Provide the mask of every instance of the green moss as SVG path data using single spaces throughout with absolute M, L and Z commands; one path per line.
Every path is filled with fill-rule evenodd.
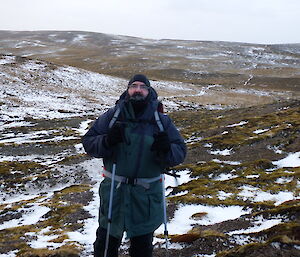
M 204 230 L 197 227 L 194 228 L 187 232 L 190 233 L 192 233 L 199 234 L 201 238 L 202 237 L 221 237 L 225 238 L 228 236 L 226 235 L 225 234 L 215 230 L 210 229 L 206 229 Z
M 211 175 L 217 176 L 218 174 L 231 172 L 236 166 L 217 163 L 212 161 L 210 162 L 201 163 L 195 164 L 186 164 L 173 168 L 173 169 L 178 171 L 181 170 L 187 169 L 191 171 L 190 175 L 193 179 L 195 177 L 206 178 L 211 177 Z
M 41 222 L 41 226 L 46 227 L 50 226 L 51 227 L 56 230 L 61 230 L 59 229 L 64 228 L 63 231 L 70 232 L 68 231 L 73 231 L 73 226 L 79 227 L 77 228 L 84 226 L 81 224 L 74 224 L 69 222 L 69 219 L 71 215 L 75 213 L 83 207 L 81 204 L 79 204 L 65 205 L 58 201 L 56 202 L 51 202 L 46 204 L 47 206 L 51 208 L 51 209 L 45 216 L 46 220 L 45 220 Z
M 274 168 L 274 166 L 270 160 L 264 159 L 258 159 L 250 162 L 245 162 L 241 165 L 241 169 L 242 168 L 246 167 L 244 168 L 250 169 L 255 172 L 256 171 L 266 171 L 264 170 Z
M 51 251 L 46 249 L 42 250 L 40 249 L 33 251 L 30 247 L 27 242 L 32 241 L 32 235 L 26 235 L 26 233 L 31 232 L 37 234 L 45 228 L 51 229 L 45 234 L 59 236 L 51 242 L 70 244 L 72 243 L 65 240 L 68 239 L 67 232 L 78 230 L 83 226 L 83 223 L 77 221 L 86 218 L 86 215 L 82 204 L 72 202 L 73 197 L 70 197 L 70 202 L 68 197 L 72 195 L 90 190 L 91 186 L 83 184 L 81 185 L 74 185 L 55 192 L 52 198 L 39 204 L 46 206 L 51 209 L 48 213 L 44 215 L 42 220 L 31 226 L 23 226 L 2 230 L 0 232 L 0 247 L 3 249 L 7 249 L 7 252 L 14 250 L 19 250 L 20 252 L 17 256 L 32 256 L 30 254 L 37 254 L 33 256 L 57 256 L 74 256 L 72 255 L 68 255 L 68 249 L 61 248 L 56 251 Z M 10 207 L 5 209 L 6 212 L 13 212 L 39 201 L 42 196 L 33 199 L 19 202 Z M 75 250 L 77 254 L 76 256 L 80 256 L 79 251 L 81 247 L 77 245 L 70 248 Z M 6 238 L 10 238 L 9 243 Z
M 266 230 L 256 233 L 257 236 L 266 236 L 269 241 L 272 242 L 278 240 L 278 238 L 287 237 L 291 240 L 300 243 L 300 233 L 299 235 L 300 229 L 300 225 L 298 222 L 294 221 L 295 222 L 289 222 L 281 223 Z M 298 208 L 293 210 L 295 212 L 294 215 L 297 215 L 298 212 L 299 214 L 299 206 Z M 293 215 L 291 212 L 289 216 Z
M 64 159 L 56 163 L 59 164 L 67 164 L 71 163 L 78 162 L 82 161 L 83 158 L 86 158 L 87 155 L 85 154 L 76 154 L 78 155 L 73 155 L 65 157 Z
M 44 168 L 44 166 L 35 162 L 25 161 L 2 161 L 4 162 L 0 162 L 0 174 L 3 175 L 7 175 L 11 173 L 12 172 L 18 171 L 24 173 L 30 173 L 30 172 Z
M 49 241 L 49 242 L 58 243 L 62 243 L 66 240 L 69 239 L 68 235 L 64 234 L 65 235 L 62 235 L 55 239 Z
M 54 199 L 55 199 L 67 194 L 79 192 L 84 192 L 92 188 L 90 187 L 92 186 L 85 184 L 80 184 L 78 185 L 73 185 L 65 188 L 59 191 L 56 191 L 55 194 Z
M 20 235 L 22 235 L 27 232 L 32 231 L 30 232 L 35 232 L 39 230 L 32 225 L 28 225 L 26 226 L 22 226 L 0 230 L 0 241 L 1 243 L 6 241 L 9 235 L 9 237 L 12 241 L 13 240 L 19 239 Z
M 20 257 L 79 257 L 80 255 L 81 249 L 77 248 L 79 247 L 75 245 L 65 245 L 55 250 L 43 249 L 30 249 L 19 251 L 21 252 L 17 255 Z
M 22 226 L 0 230 L 0 248 L 5 250 L 6 248 L 7 252 L 15 250 L 24 249 L 29 249 L 29 247 L 27 244 L 25 237 L 24 238 L 25 233 L 32 232 L 37 232 L 39 229 L 32 225 L 28 225 L 26 226 Z M 9 245 L 8 242 L 8 238 L 9 240 Z
M 57 141 L 49 141 L 36 143 L 39 145 L 44 146 L 42 145 L 53 146 L 61 146 L 59 147 L 74 146 L 76 144 L 77 144 L 81 143 L 81 139 L 80 138 L 76 139 L 63 140 Z M 24 145 L 30 145 L 30 143 L 23 143 L 25 144 L 21 144 Z
M 238 247 L 228 251 L 223 251 L 217 254 L 216 257 L 246 257 L 248 254 L 249 253 L 253 252 L 258 249 L 262 248 L 265 244 L 263 243 L 249 243 L 249 244 Z
M 251 112 L 250 109 L 243 114 L 243 119 L 248 122 L 242 126 L 228 127 L 228 120 L 236 120 L 237 113 L 232 110 L 227 112 L 223 111 L 210 111 L 210 112 L 202 110 L 189 112 L 185 111 L 172 114 L 172 117 L 181 128 L 181 132 L 186 139 L 196 135 L 203 137 L 203 139 L 188 147 L 195 148 L 205 143 L 209 143 L 213 144 L 213 147 L 220 149 L 230 148 L 237 149 L 243 145 L 249 145 L 264 141 L 268 139 L 278 138 L 276 145 L 281 145 L 283 148 L 296 140 L 299 136 L 299 132 L 297 128 L 300 126 L 300 117 L 299 106 L 285 110 L 281 110 L 276 112 L 265 114 L 258 116 L 258 112 Z M 263 128 L 269 129 L 266 132 L 259 134 L 252 133 L 256 130 Z M 228 133 L 223 135 L 222 133 L 225 129 Z
M 64 227 L 64 231 L 72 231 L 78 229 L 84 225 L 79 223 L 70 222 L 70 218 L 74 215 L 76 216 L 76 213 L 80 213 L 83 209 L 83 205 L 78 203 L 70 202 L 66 201 L 63 197 L 71 195 L 74 193 L 78 193 L 88 191 L 91 187 L 90 185 L 81 185 L 74 185 L 63 189 L 59 191 L 56 191 L 51 201 L 43 204 L 52 210 L 48 212 L 46 216 L 46 220 L 41 222 L 42 227 L 47 227 L 49 226 L 53 228 L 53 230 L 58 230 Z M 75 221 L 74 219 L 73 217 L 73 221 Z M 77 218 L 80 219 L 80 217 Z
M 273 166 L 272 162 L 266 159 L 259 159 L 251 162 L 245 162 L 239 165 L 230 165 L 222 163 L 210 162 L 195 164 L 188 164 L 182 165 L 176 168 L 177 170 L 190 169 L 190 177 L 193 179 L 173 189 L 172 195 L 186 191 L 188 192 L 183 195 L 169 197 L 170 201 L 182 203 L 192 203 L 218 205 L 243 205 L 271 206 L 275 203 L 270 201 L 251 203 L 251 199 L 245 201 L 244 197 L 237 195 L 243 190 L 244 186 L 249 186 L 272 194 L 276 194 L 283 191 L 294 192 L 295 196 L 300 192 L 297 186 L 297 176 L 295 176 L 295 168 L 289 168 L 289 173 L 286 173 L 287 169 L 282 169 L 272 170 Z M 228 174 L 229 176 L 236 175 L 230 179 L 220 181 L 215 179 L 221 174 Z M 231 195 L 225 199 L 219 200 L 219 194 L 220 190 Z M 275 183 L 280 178 L 292 178 L 292 181 L 288 183 Z M 256 175 L 253 177 L 247 177 L 251 175 Z M 270 172 L 266 172 L 269 168 Z
M 193 228 L 193 229 L 184 234 L 176 235 L 169 235 L 171 242 L 180 243 L 180 242 L 187 243 L 191 243 L 195 241 L 200 238 L 215 238 L 213 239 L 220 238 L 224 238 L 228 237 L 224 234 L 220 232 L 213 230 L 202 230 L 198 228 Z
M 262 241 L 264 237 L 267 240 L 264 242 L 259 242 L 251 243 L 231 249 L 232 250 L 223 251 L 217 254 L 216 257 L 237 257 L 254 256 L 253 253 L 257 252 L 257 254 L 263 252 L 271 243 L 278 242 L 287 245 L 287 244 L 294 245 L 300 245 L 300 235 L 299 237 L 300 225 L 294 221 L 289 223 L 282 223 L 271 228 L 254 234 L 258 238 Z
M 76 136 L 80 137 L 80 135 L 78 131 L 77 131 L 72 128 L 64 127 L 65 128 L 61 128 L 58 132 L 53 133 L 52 136 L 62 136 L 67 137 L 72 136 Z
M 291 220 L 299 214 L 299 205 L 297 201 L 287 202 L 275 207 L 273 202 L 263 202 L 257 203 L 239 196 L 243 186 L 251 186 L 257 189 L 274 194 L 283 191 L 293 192 L 295 196 L 299 195 L 298 183 L 300 168 L 275 169 L 268 157 L 262 154 L 267 159 L 248 159 L 239 165 L 232 165 L 210 161 L 202 162 L 211 158 L 203 159 L 200 155 L 195 157 L 195 163 L 188 163 L 175 167 L 175 170 L 190 170 L 191 181 L 181 185 L 173 190 L 174 194 L 187 191 L 185 195 L 168 197 L 169 202 L 194 203 L 223 206 L 238 205 L 252 209 L 251 218 L 261 215 L 265 218 L 284 217 Z M 233 152 L 243 146 L 247 146 L 249 150 L 249 157 L 256 148 L 257 142 L 266 145 L 277 145 L 283 150 L 287 149 L 291 152 L 290 144 L 294 144 L 296 150 L 300 123 L 299 113 L 300 109 L 298 107 L 279 111 L 272 114 L 260 115 L 260 111 L 248 112 L 248 109 L 234 110 L 209 111 L 205 110 L 182 112 L 171 114 L 186 139 L 193 136 L 203 138 L 195 144 L 189 146 L 189 148 L 203 148 L 204 143 L 212 143 L 212 149 L 232 148 Z M 68 240 L 67 232 L 76 230 L 82 226 L 81 220 L 86 218 L 80 199 L 76 201 L 78 196 L 91 189 L 91 185 L 75 185 L 55 192 L 52 198 L 41 203 L 51 209 L 42 220 L 33 226 L 18 227 L 7 230 L 0 231 L 0 247 L 10 250 L 19 249 L 24 256 L 53 256 L 69 256 L 67 252 L 58 249 L 54 251 L 43 249 L 32 250 L 28 244 L 31 239 L 24 235 L 28 232 L 38 233 L 43 229 L 50 228 L 49 234 L 59 236 L 53 242 L 70 244 Z M 34 162 L 2 162 L 0 166 L 0 175 L 5 176 L 4 184 L 9 186 L 9 190 L 15 190 L 18 184 L 22 185 L 34 177 L 41 180 L 48 180 L 51 176 L 51 171 Z M 271 242 L 296 243 L 299 227 L 294 220 L 287 224 L 275 226 L 270 229 L 253 234 L 253 238 L 267 239 Z M 40 130 L 41 126 L 50 129 L 60 130 L 51 135 L 77 136 L 74 130 L 59 120 L 53 122 L 40 120 L 35 122 L 39 124 L 31 129 Z M 184 235 L 186 239 L 192 241 L 201 237 L 224 237 L 224 234 L 214 231 L 199 231 L 195 228 Z M 43 147 L 69 149 L 80 142 L 80 138 L 72 140 L 38 143 Z M 0 205 L 1 212 L 8 211 L 14 212 L 40 200 L 36 198 L 28 201 L 20 201 L 9 208 L 5 205 Z M 249 251 L 263 248 L 265 244 L 252 244 L 244 248 L 234 249 L 232 253 L 242 254 L 246 256 Z M 85 156 L 80 154 L 67 157 L 58 164 L 66 164 L 80 161 Z M 221 174 L 238 176 L 237 177 L 222 181 L 215 180 Z M 238 123 L 241 119 L 249 121 L 244 126 L 227 127 L 231 124 Z M 224 200 L 219 199 L 219 191 L 232 194 Z M 280 184 L 276 182 L 280 178 L 292 179 L 290 182 Z M 256 129 L 270 129 L 260 134 L 253 133 Z M 236 156 L 231 156 L 223 160 L 232 160 Z M 80 246 L 74 246 L 75 251 L 80 251 Z M 8 244 L 7 237 L 12 238 Z M 226 130 L 228 134 L 221 134 Z M 208 153 L 206 148 L 202 152 Z

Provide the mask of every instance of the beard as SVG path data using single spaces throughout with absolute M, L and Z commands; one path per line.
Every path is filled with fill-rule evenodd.
M 146 97 L 141 94 L 142 93 L 137 92 L 135 93 L 131 96 L 129 98 L 130 101 L 133 102 L 142 102 L 146 100 Z
M 136 92 L 138 93 L 134 93 L 133 95 L 129 97 L 129 101 L 131 102 L 133 109 L 135 113 L 135 115 L 139 115 L 143 113 L 147 106 L 148 102 L 148 98 L 144 96 L 140 93 Z

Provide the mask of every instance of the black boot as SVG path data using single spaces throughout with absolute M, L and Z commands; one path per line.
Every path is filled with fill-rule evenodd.
M 153 232 L 148 234 L 140 236 L 130 238 L 130 242 L 131 244 L 129 249 L 129 253 L 131 257 L 152 257 L 153 247 L 152 243 L 153 241 Z
M 94 257 L 102 257 L 104 256 L 105 246 L 106 236 L 107 230 L 103 228 L 99 227 L 97 230 L 96 235 L 96 239 L 94 243 Z M 109 239 L 109 243 L 108 248 L 107 257 L 118 257 L 118 250 L 120 246 L 121 242 L 121 238 L 116 238 L 112 236 L 110 236 Z

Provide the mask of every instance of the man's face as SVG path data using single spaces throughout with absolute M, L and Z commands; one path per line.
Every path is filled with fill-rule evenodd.
M 128 93 L 131 98 L 136 98 L 136 100 L 145 100 L 149 93 L 149 89 L 144 83 L 139 81 L 135 81 L 135 82 L 128 86 Z

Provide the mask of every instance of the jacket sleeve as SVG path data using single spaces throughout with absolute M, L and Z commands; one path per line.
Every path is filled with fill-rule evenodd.
M 112 118 L 115 109 L 113 107 L 103 114 L 94 122 L 92 126 L 88 131 L 82 138 L 82 143 L 85 150 L 87 154 L 93 157 L 100 158 L 104 158 L 110 156 L 112 153 L 112 151 L 104 146 L 104 141 L 109 129 L 109 123 Z
M 183 162 L 186 156 L 187 149 L 183 139 L 178 130 L 175 126 L 171 119 L 167 115 L 163 115 L 162 121 L 163 121 L 164 128 L 169 137 L 171 144 L 171 149 L 167 155 L 167 159 L 166 161 L 169 167 L 175 166 Z

